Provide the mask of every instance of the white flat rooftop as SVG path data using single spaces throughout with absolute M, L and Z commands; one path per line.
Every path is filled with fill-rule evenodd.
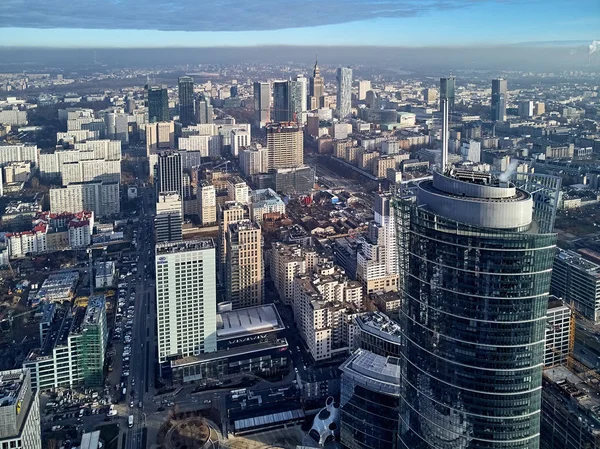
M 275 307 L 271 304 L 266 305 L 246 308 L 224 312 L 217 314 L 217 338 L 221 339 L 234 337 L 239 335 L 254 334 L 264 332 L 272 332 L 280 330 L 284 328 L 280 317 Z

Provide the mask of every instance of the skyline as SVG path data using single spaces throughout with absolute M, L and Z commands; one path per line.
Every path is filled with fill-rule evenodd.
M 188 2 L 183 5 L 164 0 L 147 0 L 142 8 L 135 0 L 116 0 L 108 4 L 94 4 L 91 8 L 72 8 L 72 3 L 65 0 L 54 1 L 51 8 L 43 0 L 32 0 L 24 10 L 22 0 L 7 0 L 3 6 L 0 39 L 4 46 L 28 47 L 32 46 L 73 48 L 192 47 L 277 45 L 360 45 L 421 47 L 434 46 L 508 45 L 532 42 L 551 42 L 557 40 L 557 30 L 561 30 L 558 40 L 583 41 L 597 39 L 600 26 L 600 8 L 595 0 L 582 0 L 573 5 L 560 1 L 514 3 L 516 2 L 451 0 L 444 2 L 433 1 L 419 2 L 410 0 L 401 2 L 366 0 L 335 1 L 324 4 L 313 0 L 302 3 L 286 4 L 286 9 L 273 9 L 272 4 L 263 0 L 247 5 L 230 0 L 220 0 L 207 5 Z

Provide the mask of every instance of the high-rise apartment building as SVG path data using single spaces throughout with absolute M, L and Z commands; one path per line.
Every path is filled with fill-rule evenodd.
M 195 116 L 194 111 L 194 81 L 192 77 L 184 76 L 178 79 L 179 109 L 179 119 L 182 125 L 185 126 L 194 123 Z
M 213 224 L 217 222 L 217 214 L 216 191 L 214 186 L 204 179 L 198 186 L 198 197 L 200 209 L 200 217 L 202 225 Z
M 168 96 L 167 86 L 163 85 L 155 85 L 153 86 L 146 86 L 148 117 L 147 123 L 166 122 L 170 120 Z
M 182 230 L 183 218 L 182 214 L 183 208 L 181 196 L 176 192 L 159 192 L 156 206 L 156 212 L 154 220 L 155 234 L 155 239 L 156 243 L 180 241 L 182 238 Z
M 93 211 L 96 217 L 103 217 L 115 215 L 120 213 L 120 183 L 89 182 L 83 183 L 74 183 L 58 188 L 51 188 L 49 192 L 50 200 L 50 212 L 59 214 L 64 212 L 77 213 L 83 210 L 89 211 Z
M 530 100 L 520 101 L 518 108 L 519 117 L 525 119 L 527 119 L 533 117 L 534 113 L 534 102 Z
M 502 122 L 506 120 L 507 87 L 507 79 L 493 79 L 492 82 L 491 107 L 491 118 L 493 121 Z
M 221 283 L 225 283 L 227 276 L 227 232 L 230 224 L 249 219 L 249 207 L 240 203 L 227 201 L 221 208 L 219 220 L 218 260 L 218 269 L 219 279 Z
M 247 184 L 241 177 L 237 176 L 233 176 L 227 180 L 227 185 L 228 197 L 229 201 L 232 201 L 247 205 L 250 201 L 250 192 L 249 188 Z
M 249 146 L 240 149 L 239 154 L 239 161 L 240 169 L 245 176 L 250 176 L 262 173 L 268 173 L 268 149 L 259 144 L 255 145 Z
M 540 408 L 548 294 L 557 234 L 546 232 L 545 218 L 532 194 L 485 173 L 454 169 L 446 174 L 434 172 L 432 180 L 418 182 L 415 201 L 399 199 L 396 208 L 397 231 L 403 300 L 400 312 L 400 323 L 403 334 L 400 387 L 402 391 L 399 414 L 399 447 L 417 449 L 462 448 L 503 448 L 528 449 L 540 447 Z
M 254 82 L 254 119 L 256 126 L 263 128 L 270 121 L 271 92 L 271 91 L 269 82 Z
M 157 175 L 155 180 L 157 193 L 164 192 L 177 192 L 183 199 L 183 176 L 181 156 L 178 152 L 168 151 L 167 152 L 163 152 L 158 155 L 157 171 Z
M 440 78 L 440 90 L 439 94 L 440 104 L 440 110 L 442 110 L 442 101 L 446 99 L 448 106 L 448 110 L 450 114 L 454 112 L 455 108 L 455 77 L 452 76 L 448 77 L 444 77 Z
M 366 96 L 367 92 L 371 90 L 371 81 L 369 80 L 360 80 L 358 83 L 358 100 L 361 101 L 366 99 Z
M 196 120 L 198 124 L 213 124 L 213 111 L 214 109 L 210 102 L 211 101 L 202 95 L 195 101 L 195 108 Z
M 199 239 L 179 242 L 160 243 L 156 245 L 156 296 L 159 363 L 163 364 L 173 359 L 216 351 L 216 287 L 215 246 L 212 239 Z
M 296 96 L 300 97 L 296 101 L 296 110 L 299 111 L 298 120 L 302 119 L 302 123 L 306 122 L 305 121 L 306 112 L 308 107 L 308 79 L 303 75 L 298 75 L 293 79 L 296 83 Z
M 22 449 L 42 449 L 41 434 L 41 426 L 38 391 L 32 388 L 30 371 L 26 369 L 13 369 L 15 370 L 0 371 L 0 383 L 2 387 L 2 401 L 0 405 L 0 448 L 5 449 L 17 448 Z
M 311 110 L 320 108 L 323 104 L 323 97 L 325 93 L 324 88 L 324 80 L 320 73 L 320 70 L 318 66 L 318 61 L 315 61 L 315 63 L 312 77 L 310 79 L 309 84 L 310 100 L 310 104 L 307 105 Z
M 234 309 L 262 305 L 264 292 L 264 274 L 261 227 L 257 224 L 249 220 L 242 220 L 228 225 L 226 235 L 227 257 L 226 270 L 227 274 L 226 295 L 226 300 L 231 302 Z
M 337 116 L 341 119 L 345 118 L 351 115 L 352 111 L 351 109 L 352 89 L 352 69 L 348 67 L 342 67 L 337 69 L 336 82 L 337 80 L 337 95 L 336 108 Z
M 302 246 L 298 244 L 285 244 L 281 242 L 275 242 L 271 249 L 271 257 L 270 270 L 271 278 L 283 303 L 291 306 L 294 295 L 294 280 L 298 275 L 311 273 L 317 265 L 319 259 L 316 251 L 312 248 Z
M 288 123 L 272 123 L 267 126 L 267 132 L 268 168 L 270 171 L 282 168 L 295 168 L 303 165 L 303 135 L 300 127 L 294 123 L 286 122 Z

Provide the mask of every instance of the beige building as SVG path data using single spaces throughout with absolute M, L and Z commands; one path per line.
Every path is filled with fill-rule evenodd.
M 228 200 L 238 202 L 242 204 L 248 204 L 250 200 L 249 188 L 247 184 L 243 179 L 238 176 L 233 176 L 229 178 L 227 186 L 228 196 Z
M 303 136 L 301 128 L 295 123 L 289 122 L 285 123 L 271 123 L 266 127 L 267 133 L 268 169 L 273 170 L 283 168 L 295 168 L 303 165 Z
M 312 273 L 317 265 L 319 258 L 315 250 L 298 244 L 285 244 L 281 242 L 275 242 L 271 249 L 271 258 L 270 269 L 271 277 L 278 292 L 280 299 L 287 305 L 292 305 L 294 280 L 298 275 Z
M 318 265 L 313 276 L 300 275 L 295 278 L 293 303 L 294 317 L 301 335 L 307 346 L 312 357 L 315 361 L 326 360 L 340 353 L 347 353 L 349 348 L 349 338 L 352 333 L 348 329 L 354 317 L 361 312 L 362 296 L 362 288 L 358 282 L 348 280 L 343 270 L 331 262 Z
M 374 164 L 376 160 L 380 155 L 380 153 L 376 151 L 367 151 L 361 148 L 357 153 L 357 166 L 363 170 L 371 172 Z
M 227 275 L 226 300 L 231 302 L 234 309 L 261 305 L 263 301 L 264 289 L 264 274 L 261 227 L 250 220 L 242 220 L 228 225 L 226 235 L 226 271 Z
M 151 154 L 155 153 L 161 149 L 175 149 L 175 134 L 174 121 L 168 122 L 146 123 L 146 141 L 147 157 Z
M 395 156 L 384 156 L 379 158 L 373 162 L 373 175 L 377 177 L 382 178 L 386 177 L 389 169 L 395 169 L 397 164 Z
M 220 280 L 222 283 L 226 282 L 227 272 L 226 274 L 227 252 L 226 236 L 229 225 L 236 222 L 249 219 L 249 210 L 247 206 L 239 203 L 227 201 L 221 208 L 219 222 L 218 263 L 218 273 Z
M 202 225 L 207 225 L 217 223 L 217 215 L 216 192 L 215 187 L 207 181 L 203 180 L 198 187 L 198 192 L 197 196 L 199 204 L 199 212 Z

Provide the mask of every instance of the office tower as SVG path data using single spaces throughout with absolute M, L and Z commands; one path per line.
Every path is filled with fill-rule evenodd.
M 156 186 L 157 193 L 164 192 L 177 192 L 183 198 L 183 187 L 182 178 L 183 174 L 181 160 L 181 155 L 177 152 L 167 151 L 169 152 L 163 152 L 158 155 Z
M 518 109 L 519 117 L 525 119 L 530 118 L 533 116 L 534 112 L 534 105 L 533 101 L 529 100 L 525 101 L 521 101 L 519 104 Z
M 350 449 L 394 449 L 398 447 L 397 431 L 398 427 L 398 409 L 400 401 L 401 391 L 399 386 L 400 374 L 400 365 L 397 358 L 379 355 L 363 349 L 359 349 L 339 368 L 342 372 L 341 383 L 341 423 L 340 436 L 343 447 Z
M 272 123 L 267 126 L 268 169 L 273 170 L 283 168 L 294 168 L 303 165 L 303 135 L 300 127 L 294 123 Z
M 148 119 L 147 123 L 166 122 L 170 120 L 168 95 L 167 86 L 163 85 L 160 86 L 156 85 L 154 86 L 146 86 L 147 94 Z
M 217 219 L 216 191 L 214 186 L 204 179 L 198 186 L 198 195 L 200 210 L 200 216 L 202 225 L 215 224 Z
M 366 96 L 367 92 L 371 90 L 371 81 L 369 80 L 360 80 L 358 84 L 358 100 L 361 101 L 366 99 Z
M 502 122 L 506 120 L 506 110 L 507 80 L 503 79 L 493 79 L 492 82 L 491 109 L 491 120 L 496 121 Z
M 136 108 L 136 105 L 135 100 L 133 97 L 127 96 L 125 100 L 126 108 L 125 110 L 127 114 L 133 114 Z
M 310 109 L 316 109 L 322 107 L 322 99 L 324 95 L 324 80 L 320 73 L 320 70 L 318 66 L 318 62 L 316 59 L 312 78 L 310 78 L 309 87 L 311 99 Z
M 504 448 L 527 449 L 539 447 L 540 407 L 547 303 L 556 237 L 555 233 L 542 233 L 551 223 L 543 223 L 546 213 L 533 195 L 487 173 L 456 169 L 445 175 L 434 171 L 432 180 L 418 182 L 415 200 L 400 198 L 396 206 L 397 232 L 403 301 L 400 313 L 400 325 L 402 330 L 401 385 L 402 392 L 399 416 L 399 447 L 415 449 L 466 448 Z
M 38 391 L 31 388 L 31 375 L 29 369 L 15 369 L 13 370 L 0 371 L 0 382 L 3 391 L 2 400 L 0 404 L 0 448 L 42 449 L 41 437 L 41 427 Z
M 227 257 L 227 247 L 226 238 L 229 225 L 236 222 L 249 219 L 249 208 L 245 205 L 234 202 L 226 202 L 221 209 L 219 224 L 218 257 L 218 273 L 221 283 L 225 283 L 227 275 L 226 269 Z
M 153 154 L 155 154 L 162 149 L 175 149 L 175 128 L 173 120 L 166 122 L 160 122 L 148 124 L 145 125 L 146 143 L 146 154 L 148 157 Z
M 80 341 L 81 361 L 81 366 L 84 385 L 89 388 L 100 387 L 104 387 L 104 371 L 105 355 L 108 339 L 108 331 L 106 313 L 106 305 L 105 296 L 102 294 L 90 297 L 81 326 L 81 337 Z
M 163 364 L 169 360 L 216 351 L 216 305 L 215 246 L 212 239 L 198 239 L 178 242 L 160 243 L 156 245 L 156 297 L 159 363 Z
M 536 102 L 535 105 L 534 111 L 534 115 L 537 116 L 545 114 L 545 103 L 543 102 Z
M 423 92 L 423 96 L 424 100 L 427 104 L 436 103 L 438 100 L 438 92 L 436 89 L 430 88 L 425 88 Z
M 178 78 L 179 100 L 179 119 L 183 127 L 193 123 L 195 118 L 194 111 L 194 81 L 192 77 L 186 76 Z
M 551 294 L 572 303 L 576 310 L 586 318 L 596 323 L 600 322 L 600 265 L 585 259 L 579 254 L 573 251 L 557 250 L 555 257 L 551 281 Z
M 182 230 L 183 218 L 182 214 L 183 208 L 181 197 L 177 192 L 159 192 L 156 207 L 156 212 L 154 220 L 155 230 L 155 239 L 157 243 L 178 241 L 182 240 Z
M 201 95 L 195 102 L 196 116 L 196 120 L 198 124 L 213 124 L 213 107 L 208 99 Z
M 302 92 L 303 86 L 301 82 L 288 80 L 289 81 L 278 81 L 273 84 L 273 120 L 276 122 L 283 122 L 298 121 L 302 110 Z
M 262 241 L 261 229 L 259 225 L 249 220 L 242 220 L 228 225 L 226 235 L 227 259 L 226 270 L 227 274 L 226 295 L 226 300 L 231 302 L 234 309 L 255 306 L 262 304 L 263 298 L 264 271 L 263 264 Z
M 337 116 L 341 119 L 345 118 L 351 115 L 351 105 L 352 83 L 352 69 L 348 67 L 342 67 L 337 69 L 337 73 L 336 77 L 337 83 L 337 99 L 336 104 L 337 112 Z
M 271 92 L 271 91 L 269 82 L 254 82 L 254 118 L 256 126 L 263 128 L 270 121 Z
M 66 212 L 77 213 L 83 211 L 93 211 L 96 217 L 105 217 L 115 215 L 120 213 L 120 183 L 88 182 L 84 183 L 73 183 L 63 187 L 57 188 L 51 188 L 49 192 L 51 212 L 60 214 Z
M 440 90 L 439 94 L 440 104 L 440 112 L 442 109 L 442 100 L 446 100 L 448 103 L 448 109 L 450 114 L 454 113 L 455 107 L 455 77 L 452 76 L 448 77 L 444 77 L 440 78 Z
M 444 172 L 448 164 L 449 125 L 449 99 L 443 98 L 439 101 L 441 102 L 442 122 L 442 127 L 441 138 L 442 142 L 441 155 L 441 171 Z
M 236 98 L 238 95 L 238 86 L 236 85 L 234 85 L 230 87 L 230 97 L 232 98 Z

